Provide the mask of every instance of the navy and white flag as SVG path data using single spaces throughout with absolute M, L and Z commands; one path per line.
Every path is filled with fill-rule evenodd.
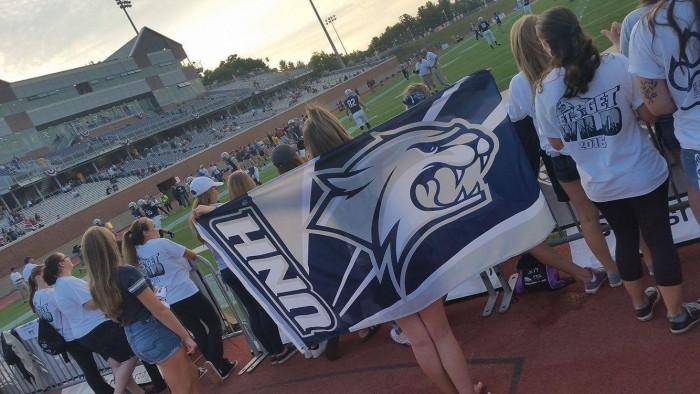
M 221 256 L 297 347 L 307 347 L 324 339 L 416 313 L 442 297 L 466 279 L 536 245 L 548 236 L 554 223 L 503 104 L 491 73 L 481 72 L 468 77 L 369 132 L 219 208 L 197 221 L 200 234 Z

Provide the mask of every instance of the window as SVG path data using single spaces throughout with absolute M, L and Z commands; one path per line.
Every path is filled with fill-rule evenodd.
M 74 86 L 79 94 L 82 95 L 87 93 L 91 93 L 93 91 L 92 87 L 89 82 L 82 82 L 75 85 Z

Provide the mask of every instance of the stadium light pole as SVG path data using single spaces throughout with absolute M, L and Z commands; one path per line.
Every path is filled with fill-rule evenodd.
M 324 32 L 334 52 L 339 64 L 340 64 L 341 68 L 345 68 L 346 67 L 331 38 L 318 12 L 313 2 L 313 0 L 309 0 L 311 5 Z
M 127 11 L 127 8 L 131 8 L 132 7 L 131 2 L 130 0 L 115 0 L 117 4 L 124 12 L 132 26 L 137 36 L 139 34 L 138 30 L 135 25 Z
M 337 19 L 336 15 L 331 15 L 331 16 L 325 19 L 325 21 L 326 25 L 330 24 L 333 28 L 346 55 L 347 56 L 349 56 L 345 47 L 334 25 L 334 22 L 338 20 Z

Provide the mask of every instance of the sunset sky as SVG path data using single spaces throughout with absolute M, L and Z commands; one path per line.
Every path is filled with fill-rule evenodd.
M 200 61 L 205 68 L 213 68 L 230 54 L 236 53 L 240 56 L 262 58 L 269 57 L 273 68 L 280 59 L 308 61 L 312 52 L 319 50 L 330 52 L 330 47 L 314 14 L 308 0 L 132 0 L 133 7 L 128 10 L 137 27 L 147 26 L 181 43 L 192 61 Z M 0 79 L 12 82 L 85 65 L 91 61 L 102 61 L 132 37 L 134 33 L 123 12 L 113 0 L 0 0 Z M 314 0 L 322 19 L 335 13 L 338 19 L 335 25 L 348 51 L 366 49 L 371 38 L 383 31 L 389 25 L 397 22 L 400 14 L 407 13 L 415 15 L 418 6 L 427 0 Z M 337 47 L 341 49 L 333 30 L 328 26 Z

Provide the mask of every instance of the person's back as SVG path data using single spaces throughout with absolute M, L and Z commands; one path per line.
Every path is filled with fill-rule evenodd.
M 77 338 L 81 338 L 91 332 L 95 327 L 108 320 L 101 311 L 84 307 L 85 304 L 92 300 L 87 283 L 80 279 L 70 276 L 58 277 L 54 286 L 54 294 L 56 303 L 60 311 L 68 320 L 73 334 Z
M 601 56 L 601 63 L 588 87 L 588 91 L 571 98 L 563 98 L 565 91 L 563 68 L 553 70 L 544 80 L 536 98 L 536 111 L 543 132 L 550 137 L 563 138 L 564 144 L 577 163 L 584 189 L 592 201 L 606 201 L 639 195 L 658 187 L 668 176 L 666 163 L 638 124 L 636 114 L 631 108 L 638 108 L 643 100 L 636 87 L 632 75 L 627 72 L 628 60 L 618 53 Z M 552 119 L 559 119 L 555 125 Z

